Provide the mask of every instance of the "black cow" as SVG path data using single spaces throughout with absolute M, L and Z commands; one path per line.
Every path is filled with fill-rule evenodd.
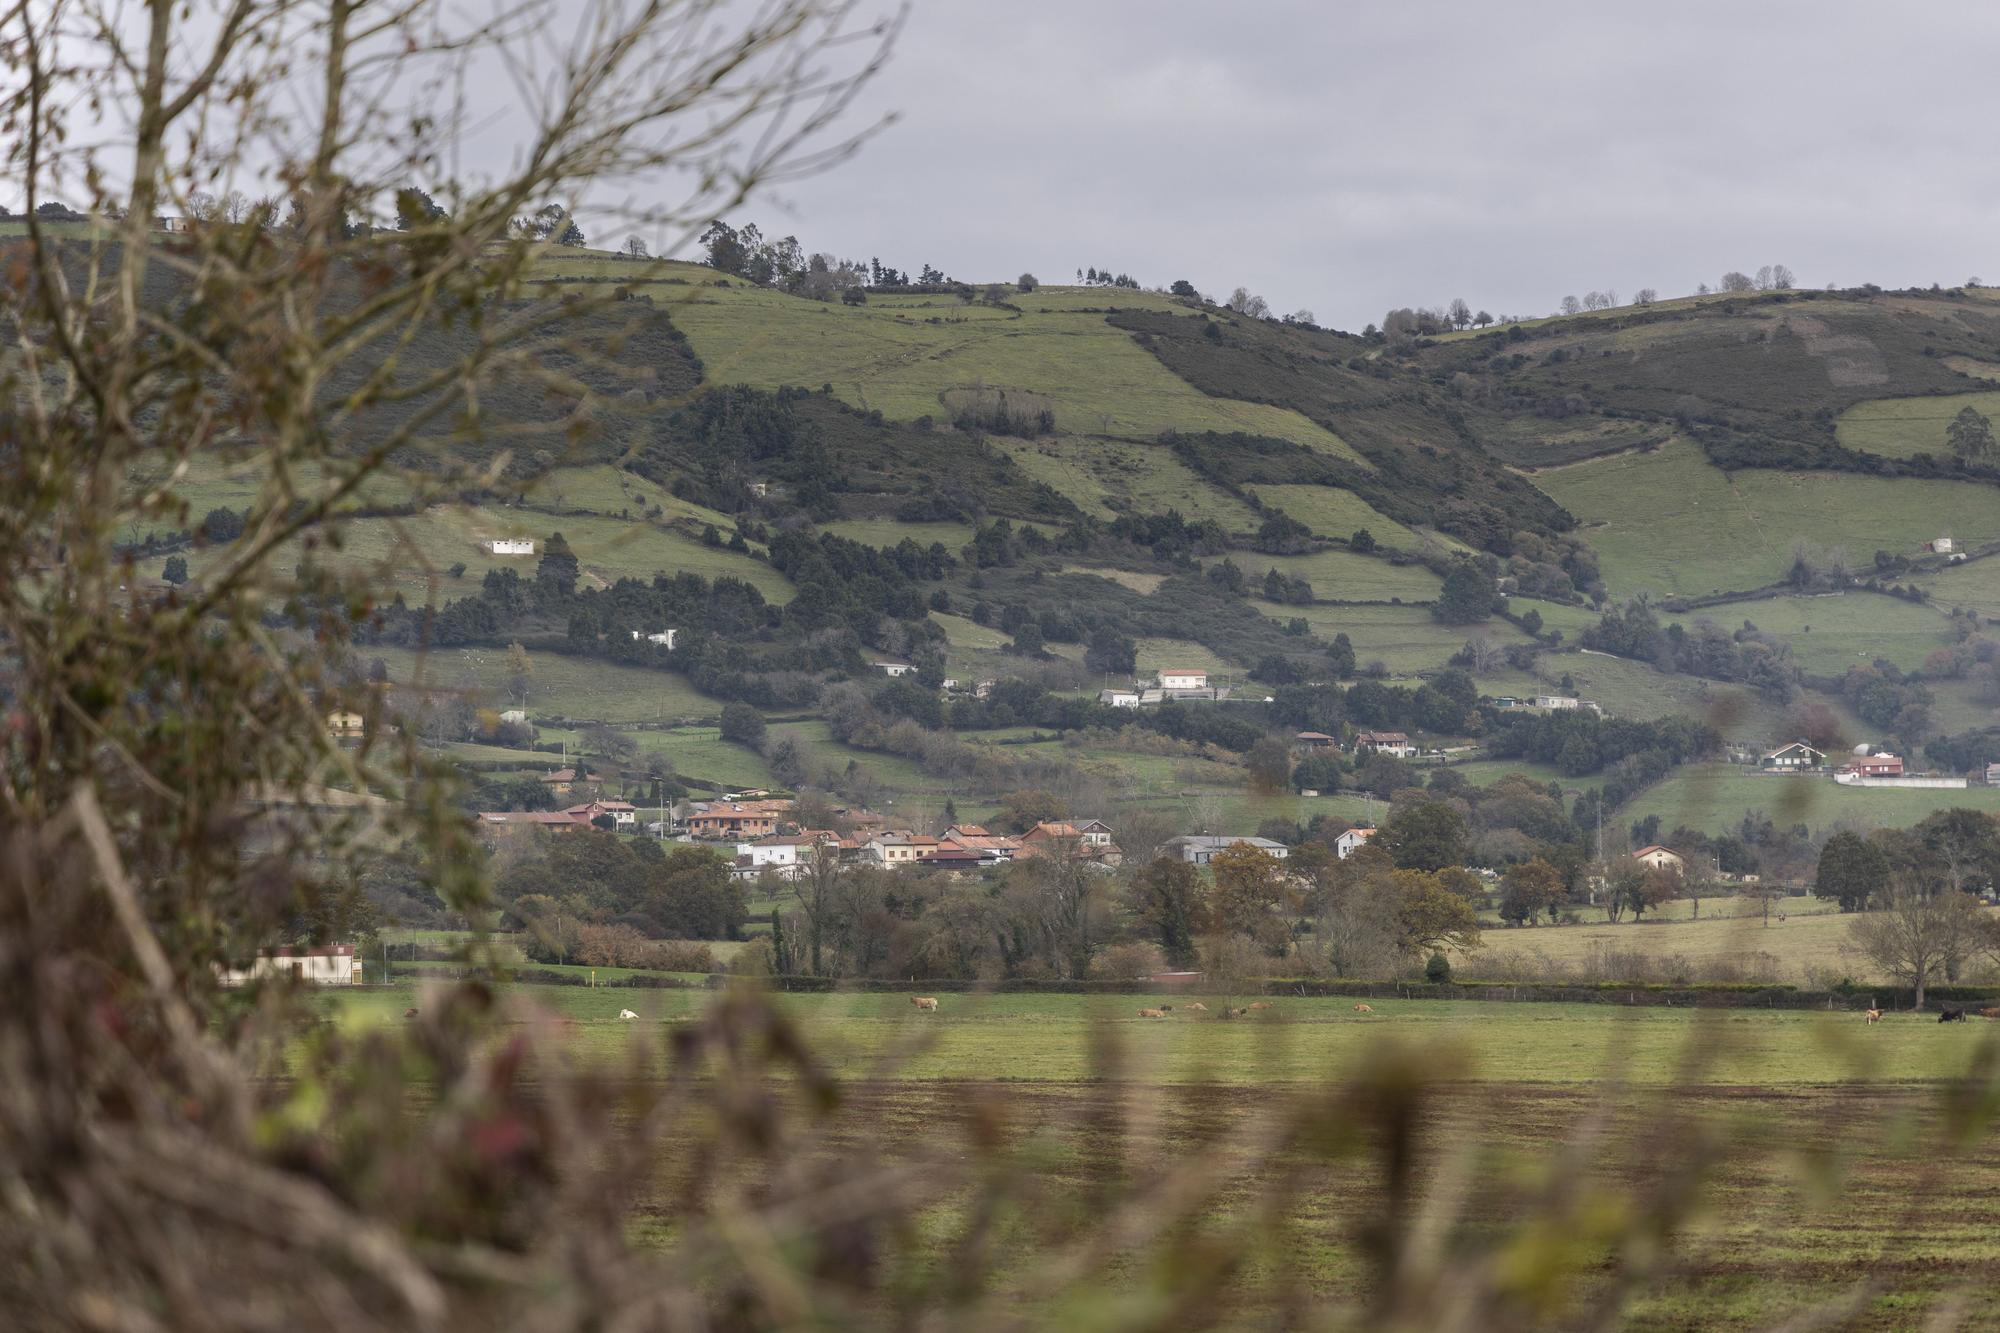
M 1947 1005 L 1941 1007 L 1939 1022 L 1944 1023 L 1956 1021 L 1965 1021 L 1967 1017 L 1967 1012 L 1964 1008 Z

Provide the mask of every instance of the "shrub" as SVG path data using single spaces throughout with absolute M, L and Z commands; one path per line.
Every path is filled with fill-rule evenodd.
M 1150 942 L 1138 941 L 1114 945 L 1100 952 L 1090 965 L 1090 977 L 1094 980 L 1117 981 L 1134 981 L 1166 969 L 1165 956 L 1159 946 Z
M 1452 978 L 1452 970 L 1448 958 L 1441 952 L 1434 952 L 1428 959 L 1424 970 L 1425 980 L 1434 985 L 1448 984 Z

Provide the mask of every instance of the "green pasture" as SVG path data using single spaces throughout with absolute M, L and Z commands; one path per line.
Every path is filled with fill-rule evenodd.
M 1483 636 L 1499 647 L 1530 642 L 1527 636 L 1510 623 L 1497 618 L 1472 626 L 1448 626 L 1437 622 L 1423 606 L 1313 604 L 1302 608 L 1257 600 L 1252 604 L 1264 614 L 1281 622 L 1297 617 L 1305 619 L 1313 635 L 1330 641 L 1337 633 L 1346 633 L 1354 647 L 1357 663 L 1363 666 L 1380 661 L 1396 676 L 1440 669 L 1474 637 Z
M 1857 403 L 1842 413 L 1836 424 L 1837 441 L 1850 449 L 1895 458 L 1905 458 L 1924 452 L 1944 460 L 1953 456 L 1947 438 L 1947 427 L 1966 406 L 1991 419 L 2000 416 L 2000 392 L 1976 392 L 1959 394 L 1878 399 Z
M 1814 977 L 1851 978 L 1861 984 L 1889 984 L 1851 945 L 1852 917 L 1811 899 L 1786 897 L 1773 902 L 1768 926 L 1760 904 L 1730 899 L 1703 900 L 1701 919 L 1691 919 L 1693 904 L 1685 900 L 1667 905 L 1674 910 L 1660 921 L 1605 923 L 1594 909 L 1580 908 L 1578 914 L 1600 920 L 1572 926 L 1485 927 L 1481 948 L 1455 962 L 1456 974 L 1464 982 L 1558 980 L 1565 976 L 1593 978 L 1603 974 L 1606 956 L 1640 956 L 1669 980 L 1682 967 L 1691 982 L 1730 972 L 1753 979 L 1806 987 Z
M 1567 790 L 1596 789 L 1602 785 L 1603 774 L 1569 777 L 1554 766 L 1519 760 L 1475 760 L 1448 766 L 1450 770 L 1475 786 L 1488 786 L 1505 777 L 1516 775 L 1524 776 L 1543 784 L 1558 784 Z
M 1217 675 L 1227 675 L 1241 683 L 1242 668 L 1195 641 L 1169 638 L 1145 637 L 1136 640 L 1136 674 L 1141 681 L 1154 679 L 1161 670 L 1177 668 L 1204 671 Z
M 1698 764 L 1678 766 L 1666 778 L 1641 792 L 1617 812 L 1622 823 L 1658 814 L 1665 829 L 1684 824 L 1716 836 L 1734 830 L 1748 812 L 1761 811 L 1781 826 L 1804 824 L 1822 833 L 1838 822 L 1863 828 L 1904 828 L 1939 810 L 1962 806 L 2000 814 L 2000 788 L 1977 786 L 1956 789 L 1850 788 L 1825 777 L 1762 775 L 1741 765 Z
M 1708 681 L 1700 678 L 1661 672 L 1647 664 L 1599 653 L 1579 651 L 1538 657 L 1536 674 L 1544 688 L 1555 689 L 1565 673 L 1572 678 L 1578 696 L 1597 702 L 1608 716 L 1650 720 L 1681 714 L 1709 722 L 1727 739 L 1747 739 L 1761 744 L 1786 732 L 1790 711 L 1746 687 Z
M 1534 482 L 1583 522 L 1579 533 L 1597 550 L 1604 579 L 1613 594 L 1696 595 L 1761 587 L 1783 579 L 1800 544 L 1823 559 L 1844 551 L 1850 569 L 1869 568 L 1877 550 L 1915 556 L 1924 542 L 1946 532 L 1969 544 L 2000 537 L 2000 492 L 1977 483 L 1863 477 L 1844 473 L 1746 470 L 1728 474 L 1708 462 L 1695 444 L 1678 440 L 1656 451 L 1595 460 L 1540 472 Z
M 1287 439 L 1356 461 L 1359 457 L 1334 435 L 1291 409 L 1206 397 L 1181 380 L 1099 313 L 1086 313 L 1055 299 L 1016 311 L 939 296 L 884 298 L 860 306 L 820 303 L 740 284 L 693 286 L 647 283 L 633 289 L 654 299 L 688 336 L 711 383 L 743 383 L 764 388 L 831 384 L 836 394 L 855 406 L 903 420 L 944 416 L 942 394 L 957 387 L 1025 389 L 1055 400 L 1059 432 L 1152 439 L 1169 430 L 1243 432 Z
M 1163 513 L 1173 509 L 1190 521 L 1212 520 L 1233 534 L 1253 531 L 1261 521 L 1247 504 L 1203 479 L 1163 445 L 1139 441 L 1070 435 L 1055 439 L 1025 440 L 995 438 L 989 442 L 1006 453 L 1023 471 L 1087 511 L 1106 518 L 1120 512 Z
M 1911 578 L 1907 581 L 1926 591 L 1935 606 L 1944 611 L 1971 610 L 1990 620 L 2000 620 L 2000 559 L 1989 558 L 1952 565 L 1939 572 Z
M 1268 484 L 1245 486 L 1265 504 L 1282 510 L 1290 517 L 1307 525 L 1317 535 L 1330 538 L 1347 538 L 1364 527 L 1383 545 L 1417 551 L 1433 546 L 1443 549 L 1461 550 L 1463 545 L 1443 536 L 1413 530 L 1380 513 L 1354 492 L 1330 486 L 1305 484 Z
M 531 577 L 540 556 L 495 556 L 480 543 L 499 537 L 535 538 L 538 552 L 551 533 L 560 532 L 577 556 L 583 581 L 606 584 L 625 577 L 649 580 L 656 575 L 690 571 L 708 578 L 730 575 L 755 585 L 767 599 L 783 603 L 792 596 L 790 581 L 768 565 L 747 555 L 709 546 L 679 530 L 653 524 L 577 513 L 553 516 L 520 509 L 474 508 L 439 504 L 409 517 L 352 518 L 326 525 L 287 545 L 277 557 L 280 567 L 304 557 L 309 544 L 314 561 L 370 574 L 412 600 L 449 600 L 473 594 L 487 569 L 511 567 Z M 190 553 L 189 566 L 196 577 L 226 559 L 227 548 L 211 548 Z M 454 580 L 449 569 L 463 563 L 465 573 Z
M 533 670 L 526 709 L 531 720 L 550 715 L 607 722 L 629 722 L 718 717 L 722 703 L 699 692 L 681 674 L 541 651 L 529 653 Z M 506 654 L 502 648 L 440 649 L 427 652 L 388 646 L 371 646 L 356 651 L 363 662 L 381 657 L 394 684 L 446 691 L 475 690 L 486 707 L 505 708 Z
M 663 511 L 660 522 L 682 521 L 714 526 L 725 539 L 733 530 L 736 522 L 731 516 L 681 498 L 652 481 L 608 464 L 554 468 L 522 486 L 519 493 L 524 507 L 560 516 L 575 513 L 615 516 L 629 513 L 634 520 L 655 507 Z
M 1370 1000 L 1374 1013 L 1357 1014 L 1352 999 L 1273 997 L 1271 1010 L 1235 1022 L 1185 1009 L 1196 998 L 1215 1011 L 1226 998 L 1240 1005 L 1252 992 L 1231 995 L 1175 993 L 1110 996 L 946 994 L 935 1013 L 919 1013 L 905 994 L 840 993 L 772 998 L 799 1023 L 816 1053 L 837 1076 L 922 1080 L 984 1079 L 1026 1083 L 1079 1081 L 1091 1076 L 1095 1035 L 1108 1030 L 1123 1046 L 1127 1078 L 1146 1083 L 1254 1084 L 1317 1081 L 1350 1073 L 1394 1042 L 1427 1048 L 1447 1078 L 1518 1084 L 1589 1085 L 1615 1067 L 1630 1083 L 1659 1086 L 1683 1079 L 1690 1041 L 1710 1050 L 1705 1082 L 1723 1086 L 1809 1087 L 1866 1073 L 1876 1083 L 1930 1081 L 1962 1073 L 1978 1038 L 1923 1015 L 1892 1015 L 1882 1027 L 1863 1032 L 1857 1015 L 1826 1016 L 1813 1013 L 1386 999 Z M 662 1028 L 691 1020 L 713 1001 L 705 991 L 516 984 L 505 991 L 524 1019 L 536 1012 L 572 1022 L 563 1040 L 581 1057 L 621 1055 L 635 1042 L 660 1051 Z M 339 1022 L 352 1028 L 399 1023 L 405 1009 L 422 1003 L 419 987 L 399 985 L 328 997 Z M 1174 1005 L 1166 1020 L 1139 1018 L 1138 1008 Z M 627 1007 L 641 1015 L 636 1023 L 616 1018 Z
M 1234 552 L 1228 557 L 1255 580 L 1261 580 L 1268 569 L 1276 568 L 1286 576 L 1307 578 L 1317 600 L 1340 602 L 1387 602 L 1423 603 L 1435 600 L 1442 583 L 1438 576 L 1420 564 L 1395 565 L 1384 559 L 1340 549 L 1325 549 L 1302 555 L 1275 556 L 1254 552 Z
M 1730 634 L 1742 629 L 1746 621 L 1786 642 L 1800 666 L 1815 676 L 1842 676 L 1850 667 L 1884 659 L 1905 670 L 1917 669 L 1932 651 L 1952 646 L 1956 640 L 1943 613 L 1929 606 L 1864 591 L 1819 596 L 1789 597 L 1721 605 L 1694 612 L 1661 616 L 1664 622 L 1691 625 L 1706 619 Z
M 1601 619 L 1601 613 L 1592 608 L 1542 600 L 1528 597 L 1515 596 L 1508 599 L 1507 606 L 1512 613 L 1523 616 L 1532 609 L 1541 616 L 1544 630 L 1561 630 L 1566 641 L 1574 641 L 1583 631 L 1595 627 Z
M 893 548 L 907 538 L 927 549 L 934 543 L 942 543 L 954 556 L 973 539 L 973 529 L 970 524 L 951 522 L 924 522 L 908 523 L 890 519 L 845 519 L 820 524 L 820 529 L 872 547 Z

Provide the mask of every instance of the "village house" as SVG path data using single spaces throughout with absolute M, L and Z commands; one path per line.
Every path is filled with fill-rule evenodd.
M 1955 549 L 1955 539 L 1947 534 L 1926 543 L 1924 549 L 1930 552 L 1938 554 L 1951 554 Z
M 1092 820 L 1083 825 L 1062 821 L 1041 821 L 1021 835 L 1019 855 L 1025 858 L 1055 854 L 1055 848 L 1067 846 L 1072 857 L 1114 866 L 1122 859 L 1122 853 L 1113 840 L 1108 827 L 1100 821 Z
M 1158 687 L 1164 691 L 1191 690 L 1205 690 L 1209 688 L 1208 673 L 1204 670 L 1177 668 L 1164 668 L 1159 672 Z
M 919 855 L 916 862 L 920 867 L 955 872 L 974 871 L 1006 863 L 1011 858 L 991 849 L 972 848 L 949 842 L 943 842 L 938 846 Z
M 531 539 L 517 539 L 496 538 L 481 543 L 494 556 L 513 555 L 530 556 L 535 553 L 535 542 Z
M 977 824 L 959 824 L 946 829 L 942 837 L 943 844 L 987 855 L 998 861 L 1010 861 L 1020 854 L 1023 844 L 1021 839 L 1007 835 L 997 835 Z
M 1402 759 L 1413 757 L 1418 753 L 1418 748 L 1405 733 L 1398 731 L 1362 731 L 1357 734 L 1352 751 L 1358 756 L 1364 753 L 1379 753 Z
M 588 827 L 586 823 L 576 819 L 566 811 L 482 811 L 477 814 L 477 821 L 482 828 L 494 831 L 541 828 L 552 832 L 565 833 Z
M 864 854 L 885 867 L 898 868 L 916 865 L 922 856 L 935 850 L 940 846 L 940 840 L 932 836 L 907 832 L 885 832 L 876 834 L 868 839 L 863 849 Z
M 1314 731 L 1301 731 L 1295 734 L 1294 747 L 1303 750 L 1315 750 L 1331 748 L 1335 743 L 1334 738 L 1327 734 Z
M 564 767 L 542 774 L 540 780 L 553 794 L 568 795 L 577 785 L 590 785 L 597 780 L 586 771 L 581 773 L 575 767 Z
M 637 821 L 637 808 L 629 802 L 615 800 L 611 801 L 598 800 L 570 807 L 563 812 L 580 824 L 592 825 L 599 816 L 606 815 L 612 817 L 618 830 L 635 829 Z
M 1534 695 L 1533 707 L 1553 711 L 1564 711 L 1575 710 L 1583 706 L 1583 701 L 1573 696 L 1547 695 Z
M 1188 863 L 1200 866 L 1208 866 L 1216 854 L 1229 847 L 1237 845 L 1247 845 L 1278 859 L 1285 859 L 1289 854 L 1289 848 L 1283 843 L 1270 839 L 1253 836 L 1182 835 L 1168 840 L 1161 847 L 1162 854 L 1176 857 Z
M 916 667 L 908 663 L 890 659 L 882 659 L 869 663 L 872 669 L 892 678 L 897 678 L 916 672 Z
M 1900 777 L 1906 772 L 1903 758 L 1887 753 L 1870 755 L 1857 755 L 1841 768 L 1841 772 L 1860 777 Z
M 282 946 L 260 954 L 246 969 L 217 968 L 218 979 L 224 987 L 237 987 L 254 980 L 291 976 L 314 985 L 359 985 L 362 981 L 362 964 L 353 944 L 339 944 L 319 947 L 298 947 Z
M 1762 765 L 1766 770 L 1781 771 L 1794 771 L 1814 768 L 1825 762 L 1825 753 L 1800 740 L 1763 753 Z
M 796 834 L 773 836 L 738 845 L 734 872 L 740 878 L 755 878 L 768 872 L 786 880 L 802 878 L 812 863 L 816 849 L 824 845 L 840 849 L 843 843 L 851 850 L 855 845 L 832 830 L 804 830 Z
M 787 799 L 701 802 L 687 817 L 685 823 L 688 834 L 697 839 L 729 839 L 741 841 L 770 836 L 778 832 L 778 825 L 793 807 L 793 802 Z
M 675 638 L 678 632 L 678 628 L 671 628 L 663 631 L 647 633 L 634 629 L 630 631 L 632 641 L 638 641 L 643 637 L 645 641 L 651 644 L 664 647 L 671 651 L 675 648 Z
M 1100 691 L 1097 696 L 1097 703 L 1116 708 L 1126 707 L 1137 708 L 1141 701 L 1141 694 L 1136 690 L 1108 688 Z
M 2000 763 L 1988 763 L 1985 769 L 1985 780 L 1988 786 L 2000 786 Z
M 1334 847 L 1338 858 L 1347 859 L 1376 836 L 1377 829 L 1373 827 L 1357 827 L 1346 830 L 1336 837 Z
M 501 711 L 499 718 L 502 724 L 519 725 L 526 725 L 528 721 L 528 713 L 523 709 L 512 709 Z
M 349 710 L 341 709 L 328 713 L 326 720 L 328 735 L 336 739 L 354 739 L 362 737 L 365 732 L 365 719 L 362 714 Z
M 1685 873 L 1685 859 L 1667 847 L 1655 844 L 1644 847 L 1633 853 L 1633 859 L 1650 868 L 1670 870 L 1677 874 Z

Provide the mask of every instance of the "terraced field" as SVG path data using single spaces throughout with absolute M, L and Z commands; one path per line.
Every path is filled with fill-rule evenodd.
M 1904 458 L 1925 452 L 1943 460 L 1952 456 L 1946 431 L 1953 418 L 1967 406 L 1990 419 L 2000 415 L 2000 392 L 1977 392 L 1964 394 L 1880 399 L 1856 404 L 1841 415 L 1836 427 L 1838 441 L 1846 447 L 1887 457 Z
M 1303 555 L 1277 556 L 1241 551 L 1229 557 L 1255 579 L 1261 579 L 1270 567 L 1289 577 L 1303 577 L 1311 584 L 1316 600 L 1338 602 L 1388 602 L 1423 603 L 1435 600 L 1442 581 L 1426 567 L 1414 564 L 1397 566 L 1381 558 L 1329 548 Z
M 1849 667 L 1886 659 L 1905 671 L 1920 667 L 1927 654 L 1956 642 L 1945 615 L 1932 607 L 1877 594 L 1852 592 L 1838 595 L 1781 598 L 1724 605 L 1697 612 L 1661 617 L 1665 622 L 1691 625 L 1705 619 L 1732 633 L 1748 622 L 1764 632 L 1782 637 L 1806 672 L 1822 676 L 1841 676 Z
M 1906 827 L 1941 809 L 1964 807 L 2000 814 L 2000 788 L 1977 786 L 1960 789 L 1891 789 L 1843 787 L 1825 778 L 1762 775 L 1741 767 L 1726 765 L 1684 765 L 1619 809 L 1620 820 L 1635 821 L 1657 814 L 1665 828 L 1683 824 L 1715 836 L 1735 829 L 1747 813 L 1762 812 L 1781 825 L 1804 824 L 1821 833 L 1838 823 L 1860 827 Z

